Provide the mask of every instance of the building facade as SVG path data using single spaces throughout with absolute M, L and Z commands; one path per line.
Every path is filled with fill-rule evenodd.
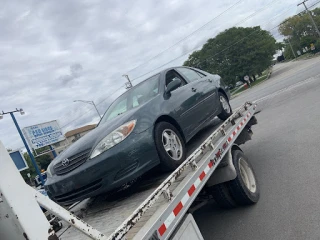
M 53 144 L 53 148 L 54 148 L 57 154 L 59 154 L 63 151 L 73 143 L 89 132 L 96 127 L 96 124 L 91 124 L 93 125 L 88 125 L 72 130 L 65 133 L 65 137 L 66 139 L 57 143 Z

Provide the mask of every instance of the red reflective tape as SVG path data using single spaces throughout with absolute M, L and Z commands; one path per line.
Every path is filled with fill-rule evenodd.
M 202 180 L 205 176 L 206 175 L 204 171 L 200 174 L 199 179 L 201 180 L 202 182 Z
M 216 157 L 219 158 L 221 154 L 220 150 L 216 153 Z
M 174 215 L 177 216 L 183 207 L 182 203 L 180 201 L 179 203 L 175 208 L 173 211 Z
M 243 122 L 242 123 L 241 121 L 240 126 L 243 126 Z
M 229 136 L 228 141 L 231 142 L 232 138 L 230 137 Z
M 240 130 L 240 126 L 239 127 L 238 125 L 237 130 Z
M 210 169 L 213 165 L 213 164 L 211 160 L 209 164 L 208 165 Z
M 163 223 L 158 230 L 158 231 L 161 237 L 165 232 L 166 230 L 167 229 L 164 223 Z
M 223 144 L 223 149 L 226 149 L 228 145 L 227 141 L 226 143 Z
M 237 135 L 236 134 L 235 130 L 233 133 L 233 136 Z
M 191 196 L 195 190 L 195 186 L 193 184 L 188 191 L 189 196 Z

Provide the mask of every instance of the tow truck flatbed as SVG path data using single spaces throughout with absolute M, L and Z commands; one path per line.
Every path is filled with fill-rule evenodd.
M 101 196 L 82 203 L 77 206 L 78 210 L 84 208 L 84 214 L 80 219 L 39 193 L 33 192 L 34 197 L 39 204 L 74 227 L 66 230 L 59 238 L 63 240 L 80 239 L 143 239 L 154 240 L 172 238 L 174 233 L 185 217 L 189 208 L 195 201 L 205 186 L 213 186 L 234 179 L 237 175 L 233 167 L 220 170 L 216 170 L 222 160 L 231 166 L 231 151 L 235 145 L 239 149 L 235 143 L 240 144 L 244 143 L 251 138 L 251 125 L 255 124 L 256 120 L 253 116 L 257 105 L 250 103 L 246 103 L 234 112 L 230 118 L 223 122 L 215 122 L 213 127 L 206 128 L 192 141 L 188 144 L 189 156 L 174 172 L 166 174 L 150 173 L 137 181 L 134 186 L 105 199 Z M 211 177 L 214 171 L 217 173 Z M 62 231 L 56 234 L 61 235 Z

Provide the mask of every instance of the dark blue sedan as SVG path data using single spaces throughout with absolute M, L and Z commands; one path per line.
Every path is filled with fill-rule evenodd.
M 48 177 L 45 186 L 49 196 L 55 201 L 61 204 L 67 204 L 119 188 L 125 184 L 135 179 L 158 165 L 165 171 L 171 171 L 178 167 L 186 158 L 186 151 L 185 144 L 200 130 L 206 126 L 217 116 L 223 120 L 227 119 L 232 112 L 229 102 L 229 94 L 226 86 L 218 75 L 213 75 L 197 69 L 182 67 L 177 67 L 164 70 L 133 87 L 116 99 L 111 105 L 96 128 L 84 136 L 59 155 L 50 165 L 47 170 Z

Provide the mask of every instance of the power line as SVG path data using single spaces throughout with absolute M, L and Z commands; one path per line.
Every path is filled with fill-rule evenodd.
M 275 0 L 271 2 L 265 5 L 263 5 L 265 6 L 261 8 L 255 12 L 251 14 L 241 21 L 234 26 L 237 26 L 246 21 L 257 14 L 257 12 L 261 12 L 267 8 L 275 2 L 280 0 Z
M 218 15 L 212 19 L 208 22 L 203 25 L 199 28 L 189 34 L 174 44 L 162 51 L 156 55 L 152 57 L 146 61 L 133 68 L 128 71 L 127 72 L 127 73 L 131 72 L 144 65 L 153 60 L 165 52 L 171 49 L 172 48 L 185 40 L 196 33 L 201 30 L 215 20 L 221 16 L 225 13 L 227 12 L 232 8 L 237 5 L 244 0 L 240 0 L 234 4 Z
M 316 5 L 320 3 L 320 1 L 317 2 L 312 5 L 308 7 L 311 8 Z
M 201 46 L 197 46 L 193 48 L 187 52 L 171 60 L 170 61 L 155 68 L 137 77 L 132 80 L 133 81 L 139 78 L 147 75 L 153 72 L 154 71 L 159 69 L 165 66 L 170 63 L 171 63 L 185 55 L 195 50 Z M 266 8 L 263 9 L 262 7 L 262 10 L 260 8 L 259 11 L 254 12 L 254 14 L 252 14 L 251 13 L 250 18 L 256 15 L 262 11 Z M 279 0 L 275 0 L 271 2 L 272 3 Z M 269 2 L 269 4 L 265 5 L 267 6 L 271 5 L 270 4 Z M 242 19 L 240 22 L 243 21 Z M 247 18 L 246 19 L 247 21 Z

